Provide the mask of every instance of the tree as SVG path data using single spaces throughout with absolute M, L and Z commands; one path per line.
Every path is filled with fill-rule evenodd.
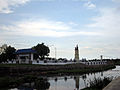
M 46 57 L 44 56 L 49 56 L 50 51 L 48 46 L 44 45 L 44 43 L 40 43 L 42 44 L 38 44 L 32 48 L 35 50 L 36 50 L 37 53 L 40 58 L 43 59 Z
M 9 59 L 10 60 L 15 59 L 16 54 L 15 56 L 14 52 L 17 50 L 13 47 L 9 46 L 5 49 L 5 53 L 8 60 Z
M 4 51 L 4 53 L 3 51 L 0 55 L 0 62 L 4 62 L 7 61 L 8 58 L 10 60 L 15 59 L 15 57 L 16 57 L 14 53 L 16 50 L 14 47 L 8 46 L 7 46 Z
M 39 57 L 40 56 L 36 53 L 35 54 L 34 52 L 33 57 L 36 61 Z
M 7 60 L 7 58 L 5 53 L 1 53 L 3 54 L 0 54 L 0 63 L 8 61 Z

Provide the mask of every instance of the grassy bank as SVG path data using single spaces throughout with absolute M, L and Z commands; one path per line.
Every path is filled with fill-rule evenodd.
M 114 62 L 115 65 L 120 65 L 120 61 L 118 62 Z
M 60 75 L 64 74 L 62 75 L 67 74 L 69 74 L 67 75 L 72 74 L 82 74 L 94 72 L 99 72 L 104 71 L 115 68 L 115 66 L 113 65 L 103 65 L 101 66 L 87 66 L 83 68 L 79 69 L 71 69 L 63 70 L 49 71 L 48 71 L 44 73 L 51 74 L 62 74 Z
M 116 67 L 112 64 L 102 65 L 92 65 L 90 66 L 81 64 L 77 64 L 63 65 L 40 65 L 24 64 L 0 64 L 0 75 L 24 75 L 30 74 L 31 75 L 63 75 L 67 74 L 65 75 L 74 74 L 82 74 L 86 73 L 97 72 L 103 71 L 114 68 Z

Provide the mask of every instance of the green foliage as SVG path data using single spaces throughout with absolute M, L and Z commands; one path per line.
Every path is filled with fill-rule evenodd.
M 33 47 L 33 50 L 34 48 L 37 52 L 37 55 L 42 59 L 46 58 L 45 57 L 45 56 L 49 56 L 50 51 L 48 46 L 44 45 L 44 43 L 40 43 L 42 44 L 39 44 Z
M 8 58 L 10 60 L 15 59 L 15 54 L 13 53 L 17 50 L 13 47 L 10 46 L 6 47 L 6 48 L 2 54 L 0 56 L 0 63 L 3 62 L 7 61 Z
M 9 85 L 9 77 L 3 77 L 5 78 L 0 78 L 0 87 L 5 87 Z
M 36 61 L 39 57 L 40 56 L 36 53 L 35 54 L 34 52 L 33 57 Z
M 16 50 L 14 47 L 8 46 L 5 51 L 5 52 L 7 59 L 11 60 L 14 59 L 15 59 L 15 54 L 14 53 Z
M 5 53 L 2 53 L 0 56 L 0 63 L 3 62 L 7 61 L 7 58 Z

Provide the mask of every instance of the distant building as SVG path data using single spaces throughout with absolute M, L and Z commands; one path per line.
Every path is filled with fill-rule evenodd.
M 83 62 L 87 61 L 86 58 L 82 58 L 82 62 Z
M 36 51 L 30 48 L 31 49 L 20 49 L 15 52 L 15 53 L 17 57 L 18 63 L 32 63 L 34 54 L 36 53 Z
M 79 61 L 79 53 L 78 44 L 75 48 L 75 61 L 79 62 L 77 61 Z

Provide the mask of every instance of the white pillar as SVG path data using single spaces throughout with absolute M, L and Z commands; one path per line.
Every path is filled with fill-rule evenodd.
M 33 61 L 33 54 L 31 52 L 31 61 Z
M 17 55 L 18 62 L 21 63 L 20 57 L 21 56 Z

